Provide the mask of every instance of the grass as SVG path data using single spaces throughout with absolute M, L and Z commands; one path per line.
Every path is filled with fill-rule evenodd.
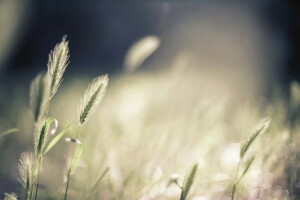
M 17 129 L 0 130 L 0 152 L 5 159 L 14 155 L 4 149 L 28 141 L 29 134 L 34 146 L 19 147 L 14 150 L 21 153 L 18 168 L 20 177 L 16 177 L 16 165 L 12 164 L 9 175 L 0 182 L 8 182 L 19 179 L 20 187 L 11 188 L 12 191 L 1 191 L 4 199 L 112 199 L 116 200 L 127 199 L 145 200 L 149 199 L 186 200 L 235 199 L 299 199 L 299 159 L 300 85 L 292 82 L 288 98 L 278 94 L 267 100 L 256 97 L 252 99 L 240 100 L 229 90 L 224 89 L 222 84 L 212 83 L 202 77 L 197 68 L 171 68 L 165 71 L 151 72 L 133 72 L 149 54 L 141 56 L 130 69 L 128 74 L 112 77 L 108 86 L 108 75 L 98 76 L 90 81 L 82 76 L 73 80 L 62 81 L 69 62 L 68 38 L 64 37 L 60 43 L 55 46 L 49 57 L 47 72 L 38 74 L 31 84 L 29 93 L 31 114 L 23 110 L 12 114 L 19 117 L 17 121 L 18 133 L 12 135 Z M 5 109 L 12 109 L 14 101 Z M 128 57 L 136 51 L 134 47 Z

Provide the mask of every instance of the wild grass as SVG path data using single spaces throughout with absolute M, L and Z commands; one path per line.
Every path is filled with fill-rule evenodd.
M 300 86 L 292 82 L 288 96 L 277 94 L 269 99 L 260 99 L 257 95 L 254 99 L 241 100 L 221 83 L 211 82 L 204 77 L 196 66 L 185 68 L 178 67 L 182 61 L 173 68 L 160 71 L 133 72 L 150 54 L 150 49 L 134 62 L 131 67 L 127 66 L 129 74 L 111 77 L 108 90 L 108 75 L 98 76 L 90 81 L 81 76 L 62 83 L 64 73 L 69 62 L 68 42 L 65 36 L 50 54 L 47 72 L 37 75 L 30 87 L 30 107 L 32 112 L 31 119 L 27 111 L 19 111 L 18 134 L 7 135 L 17 130 L 0 131 L 0 152 L 12 145 L 9 141 L 25 140 L 24 135 L 30 135 L 34 146 L 18 149 L 21 154 L 18 164 L 20 188 L 16 187 L 5 193 L 3 199 L 67 199 L 160 200 L 259 199 L 299 199 L 299 134 Z M 16 170 L 12 173 L 2 181 L 17 180 Z M 141 42 L 137 48 L 132 48 L 129 57 L 143 47 Z M 8 156 L 7 152 L 0 156 Z

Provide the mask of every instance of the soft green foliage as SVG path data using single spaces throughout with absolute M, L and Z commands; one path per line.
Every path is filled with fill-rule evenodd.
M 20 131 L 18 129 L 14 128 L 7 130 L 1 133 L 0 134 L 0 138 L 11 133 L 14 133 Z
M 197 174 L 198 164 L 195 164 L 192 168 L 188 175 L 186 177 L 183 185 L 181 194 L 180 199 L 181 200 L 186 200 L 189 192 L 195 180 L 196 172 Z

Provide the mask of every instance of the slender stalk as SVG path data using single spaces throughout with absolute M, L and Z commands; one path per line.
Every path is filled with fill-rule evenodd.
M 234 200 L 235 198 L 235 197 L 236 183 L 234 183 L 231 195 L 231 200 Z
M 42 158 L 39 162 L 38 160 L 38 164 L 37 179 L 36 183 L 35 196 L 35 200 L 37 200 L 39 186 L 38 181 L 39 183 L 40 169 L 42 161 Z
M 64 198 L 64 200 L 67 200 L 67 196 L 70 182 L 71 174 L 71 162 L 67 173 L 67 180 L 65 193 Z M 77 144 L 74 144 L 74 148 L 73 146 L 71 161 L 72 161 L 74 156 L 75 146 Z M 79 132 L 81 126 L 78 126 L 77 132 L 76 134 L 76 138 L 78 138 Z
M 32 199 L 33 191 L 34 187 L 32 187 L 30 191 L 29 198 L 27 199 L 31 200 Z
M 70 174 L 71 176 L 70 171 L 71 170 L 68 170 L 67 179 L 66 188 L 65 193 L 64 200 L 67 200 L 68 188 L 69 188 L 70 178 Z
M 28 194 L 28 193 L 29 192 L 27 188 L 25 191 L 25 200 L 27 200 Z
M 238 175 L 241 161 L 239 161 L 236 172 L 233 186 L 231 194 L 231 200 L 234 200 L 235 196 L 236 186 L 238 182 L 237 178 L 238 180 Z

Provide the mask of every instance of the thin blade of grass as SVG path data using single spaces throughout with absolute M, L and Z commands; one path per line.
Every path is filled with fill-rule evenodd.
M 74 170 L 75 170 L 78 162 L 81 156 L 83 149 L 83 148 L 82 144 L 76 143 L 76 148 L 74 156 L 71 162 L 69 173 L 72 174 L 73 174 Z
M 51 141 L 47 146 L 47 147 L 44 152 L 44 156 L 49 150 L 51 150 L 54 146 L 63 136 L 67 131 L 71 124 L 71 123 L 67 125 L 61 132 L 56 135 L 56 137 L 54 137 Z
M 12 129 L 7 130 L 4 132 L 0 133 L 0 138 L 11 133 L 14 133 L 19 131 L 20 130 L 16 128 L 12 128 Z
M 198 166 L 199 165 L 195 164 L 189 173 L 189 174 L 185 180 L 184 183 L 181 194 L 180 200 L 186 200 L 188 194 L 190 190 L 192 185 L 193 185 L 197 170 Z
M 88 193 L 88 195 L 90 195 L 98 191 L 100 190 L 98 189 L 100 189 L 102 185 L 102 181 L 104 178 L 108 173 L 110 168 L 108 166 L 101 174 L 91 187 L 91 188 Z

